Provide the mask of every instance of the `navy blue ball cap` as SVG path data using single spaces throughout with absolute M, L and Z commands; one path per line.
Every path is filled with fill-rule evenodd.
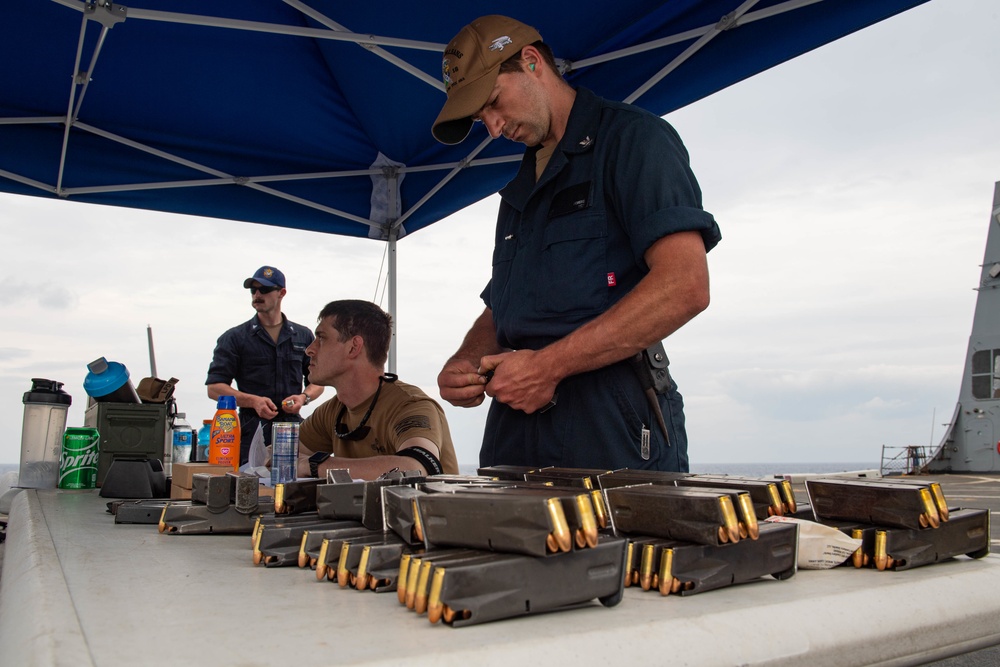
M 269 266 L 261 266 L 254 274 L 251 278 L 247 278 L 244 282 L 244 288 L 249 288 L 254 281 L 266 287 L 274 287 L 285 288 L 285 277 L 283 273 L 275 267 Z

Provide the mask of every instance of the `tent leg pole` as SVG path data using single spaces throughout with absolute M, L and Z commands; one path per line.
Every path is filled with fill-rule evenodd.
M 392 319 L 392 331 L 388 359 L 388 373 L 397 373 L 397 331 L 398 327 L 397 318 L 397 274 L 396 251 L 398 231 L 394 226 L 389 232 L 388 263 L 389 299 L 388 304 L 388 311 Z

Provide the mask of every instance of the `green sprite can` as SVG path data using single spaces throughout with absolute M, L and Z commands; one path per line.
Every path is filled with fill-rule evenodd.
M 85 427 L 70 427 L 65 430 L 61 455 L 58 485 L 58 489 L 96 489 L 99 453 L 99 434 L 97 429 Z

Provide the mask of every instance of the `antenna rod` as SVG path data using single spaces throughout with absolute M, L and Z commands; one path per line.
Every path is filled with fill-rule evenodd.
M 151 373 L 151 377 L 157 377 L 154 348 L 151 325 L 147 324 L 147 332 L 149 356 Z

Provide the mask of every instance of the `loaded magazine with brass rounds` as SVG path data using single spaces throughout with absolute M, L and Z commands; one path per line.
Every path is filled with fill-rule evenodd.
M 691 476 L 689 473 L 682 473 L 647 470 L 622 469 L 602 474 L 597 477 L 597 484 L 599 488 L 604 489 L 643 484 L 654 484 L 666 486 L 676 486 L 678 481 Z
M 947 512 L 942 516 L 929 484 L 884 482 L 856 479 L 826 478 L 806 479 L 806 487 L 812 509 L 817 519 L 832 519 L 854 521 L 880 526 L 917 529 L 927 528 L 936 529 L 947 520 Z M 940 502 L 944 502 L 943 493 Z
M 369 585 L 367 570 L 367 560 L 370 556 L 372 549 L 384 551 L 389 558 L 393 557 L 398 562 L 405 550 L 409 551 L 409 547 L 399 538 L 391 533 L 385 533 L 377 538 L 360 538 L 345 540 L 342 545 L 337 564 L 337 582 L 341 588 L 351 587 L 360 590 L 366 590 Z M 363 557 L 366 561 L 364 570 L 360 570 Z
M 412 594 L 414 605 L 408 607 L 419 613 L 425 610 L 430 623 L 442 621 L 456 627 L 533 614 L 573 608 L 596 599 L 607 608 L 617 605 L 623 597 L 623 571 L 626 540 L 603 535 L 595 547 L 562 554 L 552 558 L 542 558 L 513 554 L 482 552 L 477 555 L 422 561 Z M 410 597 L 412 591 L 406 590 L 406 599 Z
M 602 475 L 613 472 L 605 469 L 585 469 L 550 467 L 545 467 L 526 472 L 524 478 L 527 482 L 549 482 L 556 486 L 580 488 L 591 490 L 599 488 L 598 478 Z
M 361 526 L 357 522 L 347 521 L 333 521 L 321 519 L 313 513 L 304 515 L 293 515 L 297 518 L 304 518 L 304 521 L 285 522 L 280 520 L 264 521 L 268 516 L 263 517 L 259 526 L 253 550 L 253 559 L 255 564 L 263 563 L 268 567 L 292 566 L 298 563 L 303 534 L 307 531 L 333 530 Z M 276 515 L 283 518 L 288 515 Z
M 616 534 L 622 533 L 660 537 L 702 544 L 722 544 L 740 541 L 741 537 L 736 510 L 729 495 L 700 490 L 647 484 L 607 489 L 605 493 L 611 518 Z
M 950 518 L 934 530 L 864 525 L 838 527 L 842 532 L 862 541 L 861 546 L 851 561 L 856 568 L 873 567 L 879 570 L 905 570 L 936 563 L 963 555 L 976 559 L 986 556 L 990 548 L 990 519 L 989 510 L 954 508 L 949 511 Z
M 662 595 L 676 594 L 689 595 L 756 580 L 767 575 L 779 580 L 788 579 L 796 573 L 798 530 L 798 524 L 761 523 L 759 539 L 719 545 L 708 545 L 645 537 L 630 538 L 626 558 L 626 585 L 638 585 L 644 590 L 657 590 Z
M 345 541 L 360 539 L 380 539 L 382 535 L 381 531 L 373 531 L 362 527 L 360 528 L 348 528 L 325 531 L 317 531 L 315 535 L 319 540 L 319 546 L 315 556 L 311 561 L 314 565 L 316 579 L 321 581 L 325 578 L 334 579 L 336 575 L 336 568 L 343 545 Z M 303 545 L 313 534 L 309 533 L 303 537 Z
M 782 516 L 795 513 L 798 507 L 791 485 L 787 480 L 774 480 L 737 476 L 715 475 L 690 475 L 676 483 L 685 486 L 703 486 L 737 488 L 747 491 L 750 495 L 753 502 L 758 520 L 764 520 L 770 516 Z
M 527 495 L 546 497 L 559 496 L 572 497 L 579 506 L 578 510 L 566 508 L 567 516 L 584 513 L 585 508 L 591 507 L 598 529 L 606 529 L 609 524 L 603 495 L 599 489 L 590 490 L 580 487 L 565 487 L 553 486 L 550 482 L 528 481 L 509 481 L 489 480 L 477 483 L 464 483 L 456 485 L 442 485 L 437 483 L 435 477 L 420 485 L 420 489 L 427 492 L 457 493 L 469 490 L 474 491 L 478 490 L 488 493 L 492 492 L 504 494 Z M 585 525 L 583 534 L 592 540 L 592 530 L 587 527 L 589 511 L 579 518 Z M 582 496 L 588 496 L 590 500 L 589 504 Z
M 413 545 L 423 545 L 423 536 L 417 526 L 417 511 L 416 502 L 417 498 L 426 494 L 422 490 L 409 486 L 390 486 L 381 488 L 384 528 L 391 531 L 407 543 Z
M 457 487 L 454 493 L 428 493 L 416 499 L 427 549 L 443 546 L 464 547 L 538 556 L 596 545 L 598 532 L 597 520 L 590 494 L 581 488 L 579 492 L 568 489 L 549 488 L 543 489 Z
M 361 555 L 356 567 L 351 570 L 355 581 L 354 586 L 359 590 L 371 590 L 375 592 L 395 592 L 403 555 L 422 553 L 421 549 L 415 549 L 411 546 L 401 541 L 389 541 L 388 536 L 385 542 L 366 545 L 362 548 Z
M 318 514 L 322 517 L 332 519 L 347 519 L 360 521 L 367 527 L 374 529 L 381 529 L 383 525 L 381 489 L 386 486 L 403 485 L 411 485 L 423 480 L 423 476 L 397 474 L 393 476 L 384 476 L 376 480 L 339 483 L 322 484 L 317 487 L 316 500 Z
M 275 514 L 299 514 L 316 510 L 316 489 L 324 481 L 317 479 L 306 479 L 276 484 L 274 488 Z
M 689 486 L 679 485 L 672 488 L 674 493 L 695 495 L 699 496 L 706 493 L 728 496 L 736 512 L 740 538 L 743 539 L 748 537 L 752 540 L 756 540 L 759 533 L 759 524 L 756 509 L 748 491 L 735 487 L 705 486 Z
M 251 545 L 256 546 L 259 533 L 266 527 L 277 526 L 310 526 L 320 521 L 330 521 L 321 519 L 314 512 L 303 515 L 286 515 L 266 514 L 258 515 L 251 536 Z
M 432 563 L 437 562 L 446 563 L 463 559 L 474 559 L 483 560 L 490 553 L 472 549 L 440 549 L 401 557 L 400 567 L 397 584 L 397 596 L 401 604 L 412 610 L 416 609 L 416 602 L 417 594 L 421 580 L 421 572 L 424 572 L 424 583 L 426 583 L 430 568 Z
M 298 555 L 298 564 L 300 568 L 309 567 L 315 569 L 325 540 L 347 537 L 376 535 L 376 531 L 372 531 L 362 526 L 357 522 L 350 522 L 355 527 L 304 531 L 300 543 Z
M 646 567 L 644 572 L 643 565 L 643 557 L 646 552 L 646 546 L 654 547 L 666 545 L 687 544 L 663 538 L 640 536 L 629 536 L 627 540 L 626 553 L 624 563 L 624 587 L 641 586 L 645 591 L 653 587 L 654 566 L 651 560 L 647 558 L 645 563 Z
M 262 556 L 258 550 L 260 534 L 265 527 L 274 526 L 290 526 L 315 523 L 319 519 L 315 514 L 292 516 L 277 515 L 273 514 L 267 514 L 257 515 L 252 529 L 250 542 L 251 546 L 254 551 L 254 560 L 255 564 L 259 564 L 262 560 Z
M 942 521 L 948 521 L 950 512 L 941 486 L 939 482 L 903 477 L 883 477 L 877 481 L 883 483 L 912 485 L 927 487 L 930 493 Z
M 273 499 L 268 497 L 262 498 L 258 495 L 259 481 L 255 476 L 239 476 L 231 474 L 217 476 L 198 474 L 193 476 L 192 501 L 167 504 L 164 508 L 158 524 L 159 531 L 174 534 L 251 534 L 256 526 L 256 517 L 261 514 L 273 514 Z M 195 500 L 196 496 L 206 502 Z

